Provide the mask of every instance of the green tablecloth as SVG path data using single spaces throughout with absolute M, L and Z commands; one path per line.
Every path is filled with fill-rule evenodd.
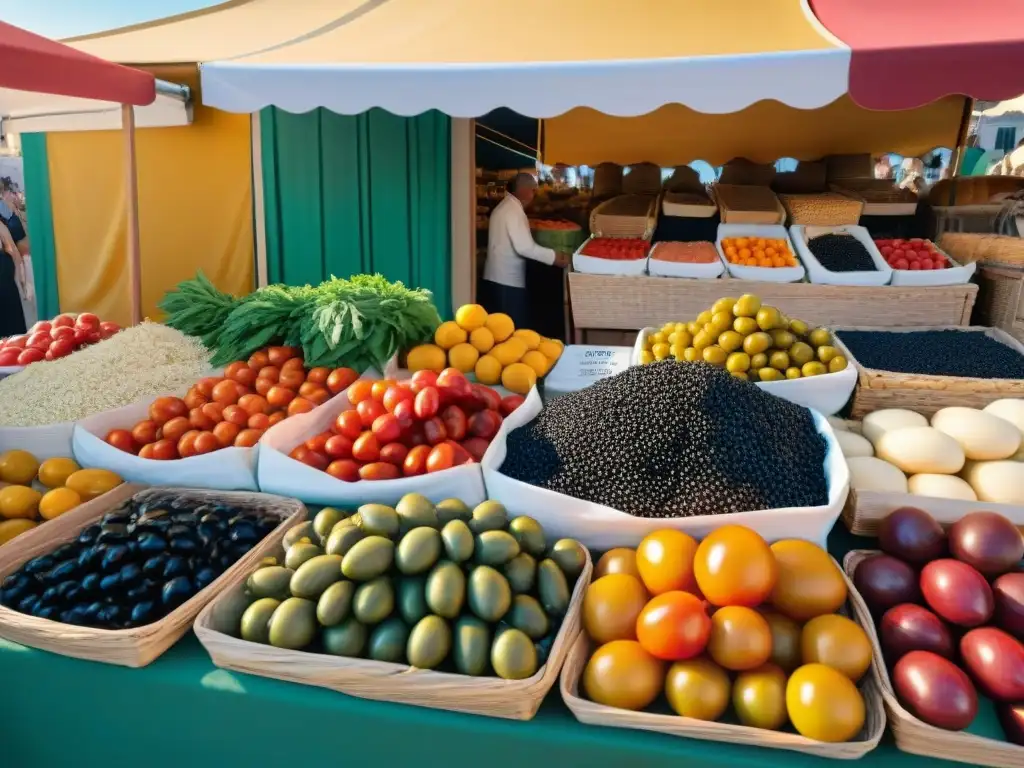
M 277 766 L 379 766 L 390 768 L 417 766 L 516 768 L 547 766 L 621 768 L 747 768 L 824 766 L 830 762 L 791 752 L 721 744 L 642 732 L 580 725 L 560 701 L 556 686 L 533 722 L 514 722 L 357 699 L 322 689 L 271 680 L 217 669 L 191 633 L 152 665 L 138 670 L 75 660 L 0 641 L 0 689 L 4 702 L 0 719 L 0 767 L 7 768 L 221 768 Z M 905 768 L 959 766 L 963 764 L 914 757 L 897 751 L 888 735 L 882 745 L 867 757 L 871 764 Z M 837 555 L 862 542 L 836 530 L 830 549 Z

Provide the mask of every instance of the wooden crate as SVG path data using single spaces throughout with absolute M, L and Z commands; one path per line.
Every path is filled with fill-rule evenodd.
M 571 272 L 568 276 L 573 321 L 578 344 L 584 329 L 638 330 L 650 326 L 660 326 L 668 321 L 694 318 L 721 297 L 751 293 L 760 296 L 765 304 L 777 306 L 790 317 L 798 318 L 813 325 L 906 327 L 969 324 L 978 288 L 973 284 L 933 287 L 870 287 L 817 285 L 808 283 L 781 284 L 740 280 L 725 277 L 715 280 L 692 280 L 676 278 L 604 276 Z

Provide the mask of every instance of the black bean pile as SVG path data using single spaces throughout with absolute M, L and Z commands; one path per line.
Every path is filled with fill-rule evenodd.
M 807 244 L 809 249 L 825 269 L 835 272 L 876 271 L 878 268 L 869 252 L 861 242 L 851 235 L 839 234 L 827 234 L 810 239 Z
M 939 331 L 889 332 L 843 331 L 837 334 L 859 363 L 867 368 L 913 374 L 1002 379 L 1024 379 L 1024 357 L 1012 348 L 978 331 L 943 330 Z
M 507 457 L 500 471 L 513 478 L 577 498 L 599 503 L 638 517 L 659 518 L 722 514 L 763 509 L 825 505 L 829 495 L 824 470 L 826 442 L 818 433 L 809 410 L 773 396 L 719 368 L 703 363 L 684 363 L 668 360 L 632 368 L 580 391 L 553 400 L 535 420 L 509 433 Z

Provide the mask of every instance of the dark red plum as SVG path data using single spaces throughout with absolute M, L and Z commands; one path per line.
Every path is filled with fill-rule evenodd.
M 960 640 L 960 650 L 964 666 L 985 694 L 998 701 L 1009 703 L 1024 701 L 1024 645 L 1002 630 L 992 627 L 981 627 L 970 631 Z
M 859 563 L 854 573 L 853 580 L 854 585 L 874 615 L 879 617 L 892 607 L 904 603 L 920 602 L 921 598 L 917 574 L 911 566 L 892 556 L 884 554 L 877 554 L 869 557 Z
M 951 632 L 944 622 L 935 614 L 921 606 L 907 603 L 893 607 L 885 613 L 879 625 L 880 642 L 889 663 L 893 664 L 909 652 L 917 650 L 932 652 L 949 660 L 953 660 L 956 647 Z
M 900 701 L 913 715 L 933 726 L 949 730 L 962 730 L 971 724 L 977 714 L 978 702 L 977 693 L 968 675 L 947 659 L 927 651 L 912 651 L 897 662 L 893 670 L 893 686 Z
M 912 507 L 901 507 L 891 513 L 882 520 L 879 526 L 878 536 L 881 550 L 918 568 L 933 560 L 944 557 L 947 551 L 946 535 L 940 524 L 925 511 Z
M 1024 573 L 1015 572 L 1005 574 L 994 581 L 992 586 L 995 603 L 995 623 L 1001 628 L 1019 640 L 1024 641 Z
M 984 624 L 992 617 L 994 610 L 994 600 L 991 588 L 985 578 L 973 567 L 960 561 L 947 558 L 931 562 L 921 570 L 920 587 L 928 607 L 943 619 L 958 626 L 972 628 Z
M 949 550 L 953 557 L 972 566 L 988 578 L 994 578 L 1006 573 L 1017 566 L 1024 555 L 1024 541 L 1015 525 L 1003 516 L 993 512 L 979 511 L 964 516 L 951 527 L 948 534 Z

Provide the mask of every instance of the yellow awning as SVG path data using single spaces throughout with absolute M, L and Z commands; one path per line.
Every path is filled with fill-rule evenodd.
M 801 108 L 815 108 L 830 103 L 846 91 L 850 52 L 816 21 L 805 0 L 619 0 L 520 0 L 511 4 L 473 0 L 373 0 L 333 3 L 334 19 L 304 30 L 289 41 L 269 43 L 273 35 L 241 26 L 242 13 L 268 15 L 274 24 L 289 22 L 297 33 L 296 5 L 309 23 L 314 3 L 291 0 L 250 0 L 220 10 L 219 16 L 238 15 L 238 42 L 261 38 L 245 55 L 229 54 L 214 60 L 195 51 L 202 64 L 202 86 L 206 103 L 229 111 L 252 112 L 270 104 L 297 113 L 323 106 L 339 113 L 359 113 L 376 106 L 404 116 L 435 108 L 457 117 L 477 116 L 503 105 L 528 116 L 551 117 L 582 104 L 612 115 L 642 115 L 667 103 L 681 103 L 704 113 L 732 112 L 768 98 Z M 209 24 L 215 12 L 177 24 Z M 123 58 L 109 49 L 100 49 L 106 57 Z M 281 14 L 267 13 L 276 4 Z
M 623 165 L 651 162 L 664 167 L 682 165 L 699 159 L 718 166 L 740 155 L 760 164 L 786 157 L 810 161 L 827 155 L 892 152 L 906 156 L 919 156 L 937 147 L 954 147 L 965 98 L 954 95 L 916 109 L 896 111 L 874 111 L 861 108 L 845 95 L 827 106 L 812 110 L 800 110 L 775 102 L 760 102 L 742 111 L 726 115 L 703 114 L 679 105 L 668 105 L 643 116 L 622 118 L 605 115 L 588 108 L 578 108 L 544 123 L 544 162 L 577 165 L 611 162 Z

